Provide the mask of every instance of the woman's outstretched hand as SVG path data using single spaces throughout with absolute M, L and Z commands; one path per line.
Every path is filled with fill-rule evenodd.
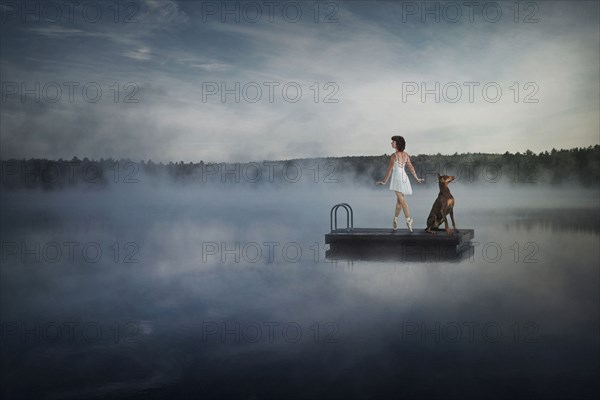
M 424 182 L 424 179 L 420 178 L 416 178 L 417 182 L 420 183 Z
M 383 185 L 386 183 L 382 181 L 377 181 L 376 184 L 379 185 Z

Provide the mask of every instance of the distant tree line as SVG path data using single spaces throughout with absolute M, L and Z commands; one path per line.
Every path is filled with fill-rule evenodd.
M 26 160 L 0 160 L 1 186 L 2 190 L 33 189 L 54 190 L 79 186 L 91 189 L 99 189 L 114 185 L 166 183 L 170 182 L 185 185 L 243 184 L 256 186 L 265 185 L 283 186 L 296 183 L 343 184 L 374 185 L 375 181 L 383 179 L 390 159 L 390 154 L 377 156 L 330 157 L 241 163 L 228 163 L 182 162 L 156 163 L 151 160 L 136 162 L 126 159 L 115 160 L 111 159 L 89 160 L 89 158 L 65 160 L 30 159 Z M 436 184 L 436 175 L 455 175 L 457 181 L 467 185 L 499 182 L 517 185 L 558 184 L 575 184 L 589 187 L 598 186 L 600 179 L 600 145 L 586 147 L 546 151 L 536 154 L 531 151 L 499 154 L 487 153 L 465 153 L 449 155 L 436 154 L 411 156 L 412 163 L 419 176 L 426 179 L 426 184 Z

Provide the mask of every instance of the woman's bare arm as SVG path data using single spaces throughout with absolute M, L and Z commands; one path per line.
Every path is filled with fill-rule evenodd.
M 414 168 L 414 167 L 411 162 L 410 157 L 406 152 L 407 159 L 406 164 L 408 165 L 409 169 L 409 170 L 415 178 L 418 183 L 422 182 L 423 180 L 419 178 L 418 177 Z
M 390 159 L 390 160 L 387 171 L 385 177 L 383 181 L 378 181 L 377 184 L 384 185 L 382 184 L 386 184 L 389 178 L 394 164 L 395 158 L 395 154 L 393 154 Z

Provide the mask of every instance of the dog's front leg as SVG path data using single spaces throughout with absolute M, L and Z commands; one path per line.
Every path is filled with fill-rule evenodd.
M 455 233 L 459 233 L 459 231 L 457 227 L 456 226 L 453 213 L 453 209 L 450 209 L 449 212 L 452 222 L 453 228 Z
M 452 235 L 452 231 L 450 230 L 449 225 L 446 217 L 444 220 L 445 228 L 445 230 L 448 235 Z
M 450 229 L 449 226 L 447 217 L 448 211 L 447 207 L 442 210 L 442 218 L 445 226 L 445 230 L 448 235 L 450 235 L 452 234 Z

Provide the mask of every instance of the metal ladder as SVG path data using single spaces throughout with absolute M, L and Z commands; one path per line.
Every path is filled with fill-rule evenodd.
M 350 205 L 346 203 L 340 203 L 333 206 L 330 212 L 330 228 L 332 233 L 334 230 L 338 230 L 337 221 L 337 212 L 340 207 L 344 208 L 346 212 L 346 217 L 347 223 L 346 232 L 353 230 L 353 211 Z

